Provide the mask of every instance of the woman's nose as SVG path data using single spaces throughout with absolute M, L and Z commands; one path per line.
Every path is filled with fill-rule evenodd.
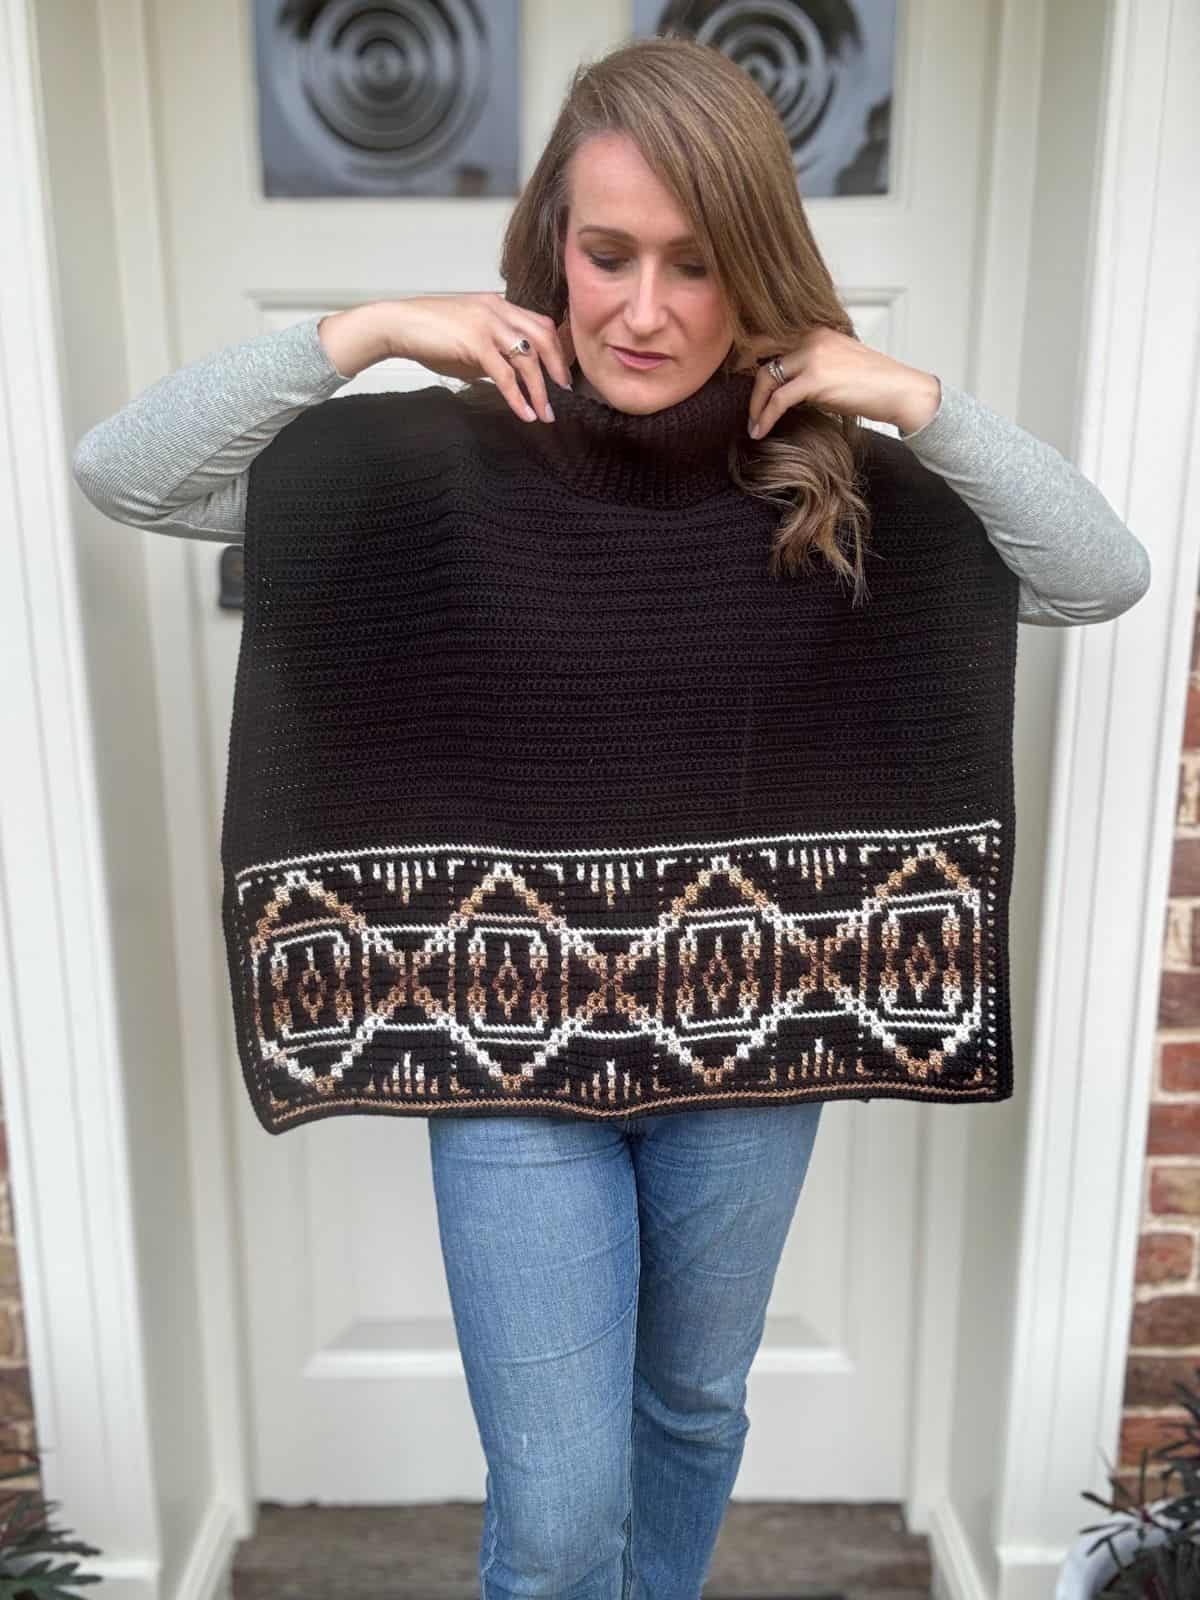
M 659 275 L 652 269 L 644 269 L 638 276 L 627 316 L 631 331 L 636 331 L 645 336 L 662 325 L 664 308 L 662 286 Z

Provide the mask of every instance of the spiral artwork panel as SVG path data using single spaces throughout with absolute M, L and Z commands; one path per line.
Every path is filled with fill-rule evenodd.
M 255 0 L 255 57 L 263 194 L 269 196 L 394 195 L 456 196 L 517 194 L 519 0 Z
M 890 128 L 895 59 L 896 0 L 667 0 L 634 0 L 634 32 L 640 35 L 686 35 L 720 50 L 743 68 L 773 101 L 787 130 L 800 190 L 804 198 L 860 194 L 883 194 L 889 191 Z

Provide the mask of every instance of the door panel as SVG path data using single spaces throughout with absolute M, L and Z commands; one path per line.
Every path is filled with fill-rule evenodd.
M 266 1137 L 245 1100 L 231 1032 L 226 1064 L 235 1097 L 257 1495 L 281 1502 L 403 1502 L 482 1497 L 484 1468 L 459 1362 L 439 1251 L 424 1119 L 340 1117 Z M 269 199 L 260 196 L 251 11 L 231 0 L 195 7 L 153 0 L 154 66 L 178 363 L 310 313 L 376 298 L 501 287 L 495 264 L 511 199 Z M 902 1499 L 910 1428 L 922 1136 L 927 1118 L 953 1111 L 877 1100 L 827 1106 L 750 1383 L 751 1431 L 737 1488 L 739 1498 Z M 991 4 L 915 3 L 900 10 L 890 195 L 811 201 L 810 220 L 858 329 L 866 342 L 961 382 L 972 294 L 971 249 L 978 221 Z M 521 178 L 530 172 L 574 65 L 618 42 L 631 27 L 628 5 L 604 0 L 581 9 L 525 0 L 521 40 Z M 180 550 L 193 567 L 203 642 L 195 686 L 210 710 L 213 835 L 195 843 L 215 861 L 240 618 L 216 607 L 218 550 L 210 543 Z M 438 381 L 415 363 L 384 362 L 342 392 Z M 212 918 L 220 914 L 215 873 Z

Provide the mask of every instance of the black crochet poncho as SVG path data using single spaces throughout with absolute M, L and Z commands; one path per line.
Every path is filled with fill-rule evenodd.
M 331 1114 L 527 1114 L 611 1118 L 718 1106 L 886 1096 L 938 1102 L 999 1101 L 1012 1094 L 1006 922 L 1014 841 L 1012 738 L 1018 585 L 969 507 L 899 441 L 868 429 L 860 485 L 872 509 L 863 604 L 820 556 L 807 576 L 771 577 L 767 558 L 780 511 L 731 481 L 726 446 L 744 433 L 752 376 L 716 374 L 687 399 L 643 416 L 549 383 L 557 423 L 479 412 L 447 387 L 327 399 L 288 424 L 252 464 L 246 517 L 244 622 L 232 721 L 222 846 L 223 916 L 240 1062 L 258 1120 L 273 1134 Z

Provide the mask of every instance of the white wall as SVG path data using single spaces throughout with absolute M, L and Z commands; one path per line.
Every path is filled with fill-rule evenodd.
M 137 1243 L 161 1544 L 160 1594 L 174 1595 L 212 1493 L 211 1452 L 207 1432 L 192 1207 L 186 1136 L 162 778 L 142 542 L 151 536 L 108 522 L 75 491 L 73 501 L 94 727 L 100 730 L 98 773 L 119 993 L 119 1023 L 137 1223 Z M 95 0 L 43 0 L 34 8 L 43 73 L 48 169 L 60 285 L 67 431 L 72 445 L 90 425 L 128 399 L 125 353 Z

